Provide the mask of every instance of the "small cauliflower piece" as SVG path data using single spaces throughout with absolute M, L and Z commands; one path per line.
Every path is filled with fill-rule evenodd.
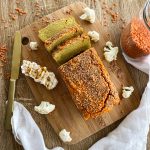
M 83 9 L 84 14 L 80 16 L 80 19 L 88 21 L 91 23 L 94 23 L 95 21 L 95 11 L 94 10 L 89 8 L 90 7 L 87 7 Z
M 106 46 L 104 48 L 104 55 L 105 59 L 109 62 L 112 62 L 113 60 L 117 60 L 118 48 L 119 47 L 113 47 L 113 46 L 112 42 L 108 41 L 107 43 L 106 41 Z
M 93 40 L 95 42 L 99 41 L 99 33 L 95 31 L 89 31 L 88 34 L 92 41 Z
M 123 87 L 122 92 L 123 99 L 124 98 L 129 98 L 132 94 L 134 90 L 133 86 L 129 86 L 131 87 Z
M 66 131 L 66 129 L 62 129 L 59 133 L 59 136 L 63 142 L 71 142 L 72 140 L 72 138 L 70 136 L 70 132 Z
M 33 50 L 37 50 L 38 48 L 38 43 L 36 42 L 30 42 L 30 44 L 29 44 L 31 49 Z
M 54 110 L 55 109 L 55 105 L 52 104 L 48 102 L 44 101 L 43 100 L 39 106 L 35 106 L 34 109 L 35 111 L 41 114 L 48 114 Z

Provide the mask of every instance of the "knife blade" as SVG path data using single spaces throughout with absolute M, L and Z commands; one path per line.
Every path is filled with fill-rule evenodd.
M 21 35 L 20 31 L 16 31 L 14 40 L 13 51 L 12 57 L 11 74 L 9 86 L 8 99 L 8 100 L 6 108 L 5 124 L 5 128 L 8 130 L 12 129 L 11 128 L 11 118 L 13 114 L 13 106 L 14 102 L 15 88 L 16 80 L 18 79 L 19 73 L 20 64 L 21 54 Z

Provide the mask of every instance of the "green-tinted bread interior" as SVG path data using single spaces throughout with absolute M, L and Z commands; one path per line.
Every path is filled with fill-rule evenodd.
M 65 42 L 61 45 L 57 47 L 52 54 L 53 59 L 60 65 L 66 62 L 70 59 L 79 54 L 83 51 L 91 47 L 90 39 L 88 35 L 84 33 L 85 34 L 80 35 L 69 40 Z
M 51 51 L 59 45 L 69 39 L 78 35 L 82 34 L 83 32 L 83 28 L 82 28 L 78 25 L 75 26 L 67 28 L 64 29 L 52 37 L 45 41 L 45 45 L 44 43 L 46 49 L 50 52 Z
M 49 24 L 48 26 L 40 30 L 39 31 L 39 35 L 38 35 L 39 37 L 43 42 L 48 39 L 52 37 L 56 34 L 62 31 L 62 29 L 74 26 L 75 25 L 77 25 L 77 21 L 76 23 L 75 18 L 71 17 L 67 18 L 64 18 L 60 20 L 58 20 Z

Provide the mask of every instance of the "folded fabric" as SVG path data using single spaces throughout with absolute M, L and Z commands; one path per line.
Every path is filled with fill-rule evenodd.
M 26 108 L 21 104 L 15 101 L 14 104 L 14 108 L 13 115 L 11 119 L 12 131 L 14 135 L 15 139 L 18 143 L 22 145 L 25 150 L 50 150 L 46 148 L 44 141 L 43 136 L 39 128 Z M 56 147 L 51 150 L 64 150 L 64 149 L 60 147 Z
M 150 118 L 150 80 L 149 80 L 142 97 L 139 107 L 128 115 L 122 122 L 115 130 L 108 134 L 108 136 L 103 138 L 94 144 L 89 150 L 146 150 L 147 139 L 147 135 L 149 130 Z M 134 66 L 136 68 L 150 75 L 150 55 L 148 56 L 142 57 L 137 59 L 133 59 L 129 57 L 123 53 L 124 56 L 127 62 Z

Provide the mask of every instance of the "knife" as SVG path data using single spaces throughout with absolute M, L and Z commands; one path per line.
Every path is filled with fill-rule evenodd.
M 18 31 L 16 31 L 14 41 L 13 50 L 12 59 L 11 72 L 11 76 L 9 85 L 8 100 L 6 108 L 5 124 L 5 128 L 8 130 L 12 129 L 11 128 L 11 118 L 13 114 L 13 106 L 14 102 L 15 88 L 16 80 L 18 79 L 19 73 L 20 64 L 21 54 L 21 33 Z

